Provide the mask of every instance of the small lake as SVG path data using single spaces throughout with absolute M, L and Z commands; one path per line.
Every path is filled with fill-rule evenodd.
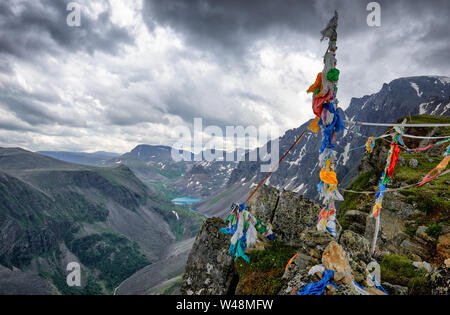
M 174 199 L 173 198 L 172 203 L 173 203 L 177 205 L 191 205 L 200 201 L 201 200 L 197 198 L 187 197 L 182 197 Z

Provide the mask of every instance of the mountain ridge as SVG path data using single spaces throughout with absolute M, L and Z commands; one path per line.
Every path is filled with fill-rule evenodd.
M 0 148 L 0 214 L 0 240 L 0 262 L 3 266 L 20 268 L 24 270 L 45 275 L 48 281 L 59 285 L 58 289 L 68 293 L 73 292 L 64 285 L 60 275 L 65 274 L 64 261 L 72 257 L 83 263 L 86 274 L 94 277 L 86 285 L 102 284 L 108 287 L 107 291 L 120 280 L 120 276 L 110 273 L 110 269 L 115 267 L 105 260 L 102 265 L 88 259 L 87 251 L 99 251 L 103 245 L 111 253 L 116 252 L 116 265 L 124 264 L 122 270 L 117 275 L 128 276 L 145 265 L 164 257 L 167 246 L 183 239 L 193 237 L 202 219 L 191 211 L 175 205 L 166 200 L 139 180 L 127 166 L 121 165 L 114 168 L 102 168 L 72 164 L 20 149 Z M 92 243 L 90 247 L 85 247 L 85 243 Z M 96 289 L 96 293 L 106 290 Z M 100 278 L 93 276 L 100 273 Z

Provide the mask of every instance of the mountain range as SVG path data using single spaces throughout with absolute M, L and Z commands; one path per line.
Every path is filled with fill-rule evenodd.
M 159 260 L 166 256 L 170 245 L 182 240 L 194 237 L 203 219 L 202 216 L 182 207 L 177 206 L 166 200 L 139 180 L 128 167 L 122 164 L 112 168 L 87 166 L 65 162 L 18 148 L 0 148 L 0 264 L 17 272 L 21 271 L 29 275 L 39 275 L 48 282 L 47 286 L 51 292 L 76 294 L 81 293 L 109 293 L 123 280 L 139 269 Z M 73 261 L 78 262 L 82 265 L 83 275 L 83 289 L 70 288 L 65 284 L 66 264 Z M 12 287 L 18 289 L 26 285 L 20 277 L 12 277 L 19 282 L 2 282 L 4 278 L 0 279 L 0 291 L 7 292 Z
M 98 165 L 112 158 L 120 155 L 120 154 L 108 152 L 101 151 L 90 153 L 80 152 L 58 151 L 39 151 L 35 153 L 44 155 L 60 160 L 72 163 L 86 165 Z
M 231 202 L 244 201 L 250 191 L 266 174 L 260 172 L 261 162 L 193 161 L 176 162 L 172 160 L 169 146 L 139 145 L 128 153 L 117 155 L 105 152 L 88 153 L 66 152 L 47 152 L 34 153 L 18 148 L 0 148 L 0 241 L 0 293 L 17 292 L 76 294 L 89 293 L 112 293 L 116 287 L 119 294 L 153 292 L 169 280 L 179 282 L 189 250 L 203 220 L 203 216 L 224 216 Z M 383 86 L 379 92 L 359 98 L 353 98 L 347 108 L 340 111 L 345 120 L 395 123 L 401 117 L 423 114 L 450 117 L 450 77 L 422 76 L 397 79 Z M 308 132 L 286 157 L 266 183 L 280 190 L 284 189 L 317 200 L 316 187 L 319 181 L 318 158 L 322 135 Z M 365 149 L 357 149 L 367 141 L 350 129 L 336 135 L 336 148 L 338 153 L 337 174 L 341 188 L 351 184 L 358 174 L 358 168 Z M 65 284 L 65 267 L 69 261 L 80 261 L 85 276 L 82 289 L 68 288 Z M 309 121 L 299 127 L 288 131 L 282 136 L 266 144 L 268 148 L 278 142 L 282 155 L 309 125 Z M 169 200 L 182 196 L 200 197 L 201 201 L 193 206 L 197 212 L 172 204 Z M 361 127 L 357 130 L 360 134 L 371 136 L 384 134 L 385 127 Z M 440 135 L 440 130 L 430 129 L 426 135 Z M 157 279 L 150 274 L 166 274 Z
M 359 98 L 352 98 L 348 109 L 340 111 L 343 118 L 348 121 L 382 123 L 396 123 L 399 118 L 421 114 L 450 117 L 450 78 L 439 76 L 402 77 L 384 85 L 379 92 Z M 305 136 L 289 153 L 266 183 L 279 189 L 291 190 L 313 199 L 318 200 L 317 186 L 319 179 L 318 157 L 322 138 L 321 133 L 315 134 L 309 131 Z M 212 215 L 223 215 L 225 210 L 233 201 L 243 201 L 248 193 L 266 174 L 259 171 L 261 162 L 241 161 L 232 172 L 225 188 L 205 200 L 198 206 L 199 210 Z M 364 154 L 364 149 L 355 149 L 365 144 L 367 139 L 356 134 L 351 130 L 346 130 L 336 136 L 336 147 L 338 159 L 336 169 L 340 186 L 344 188 L 350 184 L 357 176 L 359 162 Z M 312 121 L 308 121 L 299 127 L 287 131 L 280 139 L 273 140 L 279 143 L 280 155 L 284 153 Z M 379 136 L 385 132 L 385 127 L 362 126 L 358 129 L 360 134 L 368 136 Z M 437 135 L 440 131 L 431 129 L 428 135 Z M 272 143 L 267 143 L 269 153 Z
M 224 211 L 233 201 L 243 201 L 249 192 L 266 174 L 260 171 L 261 161 L 247 161 L 250 152 L 246 152 L 244 161 L 238 162 L 214 161 L 202 161 L 176 162 L 172 160 L 170 153 L 171 147 L 165 146 L 139 145 L 128 153 L 100 162 L 99 166 L 113 166 L 121 163 L 126 165 L 145 183 L 168 197 L 189 196 L 201 198 L 201 202 L 195 205 L 199 211 L 208 215 L 216 215 Z M 397 79 L 383 85 L 379 92 L 359 98 L 352 98 L 348 107 L 344 110 L 340 109 L 341 115 L 345 120 L 359 122 L 359 121 L 394 123 L 401 117 L 422 114 L 441 116 L 450 116 L 450 78 L 443 76 L 417 76 Z M 316 187 L 319 182 L 318 156 L 322 138 L 321 134 L 309 133 L 292 149 L 266 183 L 279 189 L 286 189 L 294 191 L 316 200 L 318 196 Z M 364 153 L 364 149 L 355 149 L 364 145 L 367 139 L 358 135 L 352 130 L 347 129 L 342 133 L 336 135 L 336 149 L 338 154 L 337 173 L 340 186 L 345 187 L 351 183 L 357 174 L 357 167 Z M 267 143 L 264 148 L 269 152 L 272 145 L 278 143 L 280 155 L 284 153 L 311 122 L 311 119 L 297 128 L 289 130 L 282 136 Z M 385 127 L 361 126 L 358 130 L 361 135 L 372 136 L 381 135 L 385 131 Z M 436 131 L 431 130 L 431 135 Z M 193 159 L 194 154 L 190 153 Z

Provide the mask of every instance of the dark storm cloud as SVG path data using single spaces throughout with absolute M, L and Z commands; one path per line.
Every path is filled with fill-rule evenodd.
M 116 54 L 122 44 L 133 44 L 133 38 L 126 29 L 113 24 L 110 20 L 111 12 L 111 7 L 99 14 L 97 19 L 93 19 L 83 12 L 83 5 L 80 1 L 81 11 L 81 25 L 77 27 L 68 27 L 66 19 L 70 12 L 66 10 L 69 0 L 38 0 L 22 2 L 18 5 L 14 0 L 8 0 L 0 2 L 0 53 L 12 55 L 21 58 L 31 58 L 37 54 L 45 52 L 51 55 L 57 54 L 60 48 L 73 52 L 81 50 L 91 54 L 98 50 L 112 54 Z M 13 10 L 14 5 L 21 8 Z
M 188 43 L 216 53 L 223 52 L 243 53 L 254 41 L 267 38 L 269 34 L 288 36 L 286 31 L 297 34 L 297 39 L 300 43 L 303 36 L 317 36 L 336 8 L 340 15 L 339 30 L 340 36 L 350 37 L 372 30 L 366 23 L 366 18 L 369 13 L 366 9 L 369 0 L 319 0 L 313 1 L 291 0 L 270 0 L 266 1 L 258 0 L 229 0 L 225 1 L 209 0 L 193 0 L 189 1 L 179 0 L 144 0 L 143 17 L 151 31 L 156 25 L 170 26 L 176 31 L 183 35 Z M 450 13 L 450 0 L 433 1 L 403 0 L 377 1 L 381 7 L 383 28 L 401 21 L 419 23 L 425 19 L 432 17 L 432 26 L 429 32 L 422 39 L 423 41 L 444 40 L 448 39 L 448 17 Z M 400 38 L 399 44 L 408 38 Z M 405 28 L 409 27 L 406 23 Z
M 192 125 L 194 117 L 202 117 L 204 125 L 216 125 L 222 127 L 229 125 L 277 125 L 284 129 L 296 127 L 309 118 L 304 114 L 310 112 L 310 98 L 304 92 L 322 66 L 321 59 L 327 43 L 319 43 L 320 32 L 337 8 L 339 14 L 338 63 L 341 73 L 339 84 L 340 107 L 347 106 L 351 98 L 377 92 L 384 83 L 403 76 L 424 75 L 450 75 L 450 44 L 448 28 L 450 12 L 450 1 L 380 0 L 382 27 L 369 27 L 366 22 L 368 0 L 143 0 L 142 13 L 138 1 L 109 2 L 105 0 L 73 0 L 82 7 L 81 27 L 68 27 L 66 21 L 68 0 L 0 0 L 0 137 L 17 144 L 26 143 L 36 145 L 42 140 L 53 146 L 57 143 L 63 147 L 83 148 L 92 139 L 89 145 L 99 147 L 122 140 L 122 144 L 130 142 L 165 143 L 171 139 L 168 132 L 177 124 Z M 83 9 L 104 10 L 94 18 Z M 46 134 L 60 136 L 58 142 L 41 136 Z M 33 135 L 22 142 L 28 132 Z M 117 19 L 124 28 L 113 23 Z M 142 123 L 155 124 L 149 128 Z

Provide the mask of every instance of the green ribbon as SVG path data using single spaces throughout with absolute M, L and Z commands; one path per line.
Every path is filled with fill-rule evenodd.
M 333 68 L 332 70 L 331 68 L 327 74 L 327 79 L 330 81 L 337 81 L 339 80 L 339 76 L 340 72 L 337 68 Z

